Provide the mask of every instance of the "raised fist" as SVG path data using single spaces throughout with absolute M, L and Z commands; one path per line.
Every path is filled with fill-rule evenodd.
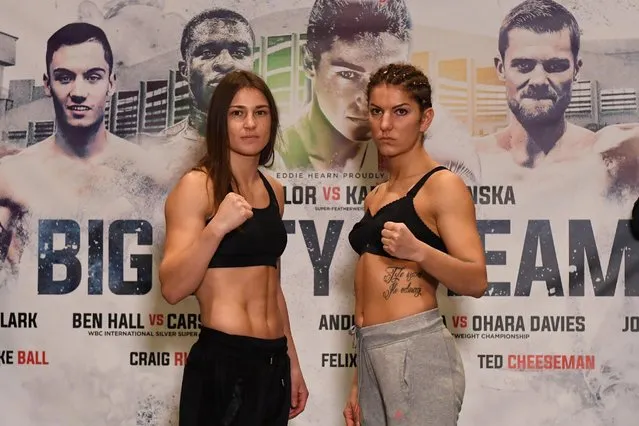
M 218 208 L 213 218 L 210 223 L 217 227 L 220 232 L 224 235 L 235 229 L 241 225 L 247 220 L 253 216 L 252 206 L 241 196 L 230 191 L 226 196 Z

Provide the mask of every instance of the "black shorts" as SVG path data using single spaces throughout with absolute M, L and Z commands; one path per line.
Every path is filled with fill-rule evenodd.
M 180 401 L 179 426 L 280 426 L 287 425 L 291 399 L 290 372 L 290 362 L 287 352 L 287 342 L 286 337 L 271 340 L 244 336 L 230 335 L 213 329 L 202 327 L 198 341 L 191 348 L 184 370 Z

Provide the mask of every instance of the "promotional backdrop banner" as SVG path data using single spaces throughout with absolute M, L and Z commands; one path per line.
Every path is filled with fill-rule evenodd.
M 634 425 L 639 411 L 639 254 L 639 242 L 630 235 L 629 218 L 639 187 L 639 73 L 639 5 L 625 0 L 480 0 L 236 0 L 144 0 L 17 2 L 0 0 L 0 136 L 0 412 L 6 425 L 177 425 L 181 377 L 186 357 L 200 330 L 197 304 L 193 297 L 171 306 L 162 299 L 158 274 L 164 237 L 164 201 L 169 191 L 205 152 L 201 134 L 210 98 L 219 79 L 232 69 L 253 70 L 269 83 L 283 121 L 274 162 L 263 170 L 285 184 L 287 247 L 281 260 L 282 282 L 301 365 L 310 393 L 307 408 L 291 425 L 343 425 L 342 413 L 357 361 L 351 329 L 354 323 L 353 279 L 356 256 L 347 239 L 348 232 L 363 215 L 363 199 L 387 175 L 370 134 L 365 88 L 370 75 L 384 63 L 412 62 L 430 77 L 436 117 L 423 142 L 430 155 L 463 178 L 476 205 L 478 228 L 485 248 L 489 285 L 483 298 L 460 297 L 439 286 L 438 301 L 447 326 L 455 337 L 465 364 L 466 392 L 459 425 L 564 425 Z M 109 134 L 99 147 L 90 139 L 103 122 Z M 81 127 L 84 140 L 63 140 Z

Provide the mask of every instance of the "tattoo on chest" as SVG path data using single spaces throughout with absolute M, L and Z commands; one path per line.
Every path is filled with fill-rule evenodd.
M 421 296 L 422 289 L 419 282 L 414 281 L 424 279 L 424 273 L 408 270 L 407 272 L 405 267 L 388 267 L 384 276 L 384 282 L 389 286 L 383 293 L 384 300 L 389 300 L 391 296 L 398 293 L 403 294 L 411 294 L 415 297 Z

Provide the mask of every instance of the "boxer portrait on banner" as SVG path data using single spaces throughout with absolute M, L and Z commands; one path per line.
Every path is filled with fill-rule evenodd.
M 618 194 L 620 190 L 636 190 L 639 186 L 639 124 L 633 123 L 607 126 L 596 132 L 569 122 L 565 115 L 572 98 L 573 84 L 578 80 L 583 61 L 580 55 L 581 31 L 577 20 L 569 10 L 553 0 L 526 0 L 511 9 L 501 24 L 498 41 L 499 54 L 494 61 L 498 76 L 505 84 L 507 102 L 510 115 L 508 126 L 492 135 L 476 139 L 478 151 L 483 164 L 487 159 L 498 159 L 500 167 L 482 167 L 488 181 L 522 180 L 534 175 L 533 170 L 556 164 L 589 158 L 597 159 L 593 173 L 601 174 L 604 194 Z
M 594 148 L 596 152 L 600 153 L 608 173 L 608 195 L 624 199 L 636 197 L 639 193 L 639 123 L 627 123 L 607 126 L 597 132 L 597 138 Z
M 620 216 L 616 204 L 605 198 L 615 192 L 620 179 L 637 176 L 637 152 L 631 143 L 633 125 L 608 126 L 596 132 L 569 122 L 566 115 L 573 96 L 573 88 L 585 66 L 581 53 L 581 30 L 576 18 L 567 8 L 552 0 L 526 0 L 513 7 L 502 21 L 498 38 L 498 52 L 494 62 L 497 74 L 504 84 L 509 117 L 507 127 L 491 135 L 476 139 L 482 166 L 482 184 L 515 185 L 517 201 L 511 213 L 503 210 L 491 219 L 508 217 L 513 230 L 518 221 L 528 222 L 518 273 L 517 280 L 544 283 L 553 301 L 541 302 L 558 312 L 585 316 L 590 323 L 588 331 L 567 336 L 547 335 L 540 346 L 554 347 L 558 350 L 590 351 L 597 354 L 597 368 L 568 372 L 546 371 L 525 378 L 526 385 L 533 389 L 545 389 L 545 393 L 535 391 L 549 407 L 547 412 L 534 415 L 550 417 L 560 425 L 559 417 L 571 418 L 572 403 L 579 407 L 583 417 L 595 416 L 605 425 L 602 414 L 610 403 L 624 395 L 633 396 L 635 378 L 628 373 L 633 367 L 618 353 L 627 342 L 611 333 L 609 328 L 626 309 L 634 310 L 632 299 L 624 297 L 621 281 L 625 282 L 627 296 L 631 277 L 636 268 L 633 243 L 623 220 L 627 214 L 627 209 Z M 509 394 L 508 386 L 514 386 L 519 378 L 513 374 L 513 381 L 503 381 L 494 406 L 504 406 L 502 395 Z M 541 217 L 548 232 L 532 231 L 530 224 Z M 555 405 L 555 391 L 566 394 L 565 403 Z M 592 242 L 593 250 L 574 243 L 579 239 Z M 626 169 L 627 175 L 620 174 L 621 167 L 612 164 L 614 156 Z M 524 271 L 528 265 L 535 265 L 535 276 Z M 569 254 L 568 263 L 562 265 L 562 254 Z M 573 226 L 578 222 L 585 223 L 583 230 Z M 486 405 L 490 406 L 492 397 L 486 394 Z M 592 298 L 592 293 L 611 297 Z M 520 295 L 530 295 L 530 287 Z M 599 315 L 603 320 L 596 324 Z
M 370 76 L 381 64 L 410 61 L 412 23 L 408 8 L 404 0 L 381 2 L 374 0 L 356 0 L 345 2 L 333 2 L 329 0 L 316 0 L 310 12 L 307 33 L 307 43 L 304 50 L 304 68 L 312 83 L 313 91 L 310 103 L 297 121 L 284 131 L 283 142 L 278 145 L 274 168 L 280 170 L 302 169 L 375 172 L 379 170 L 380 161 L 372 136 L 366 108 L 365 89 Z M 457 130 L 459 126 L 443 109 L 439 109 L 431 130 L 424 141 L 435 158 L 469 182 L 476 181 L 480 175 L 479 162 L 468 137 Z
M 67 219 L 102 218 L 101 214 L 121 218 L 128 217 L 134 212 L 146 213 L 147 204 L 142 194 L 161 185 L 161 176 L 155 174 L 152 162 L 142 148 L 107 131 L 105 125 L 105 109 L 108 99 L 115 91 L 116 78 L 112 50 L 104 31 L 92 24 L 76 22 L 66 25 L 55 32 L 48 40 L 45 58 L 46 70 L 43 76 L 45 93 L 52 99 L 56 125 L 54 134 L 42 141 L 23 150 L 17 154 L 2 157 L 0 164 L 0 258 L 14 266 L 19 263 L 22 250 L 31 230 L 27 223 L 27 216 Z
M 171 182 L 177 180 L 197 162 L 205 152 L 206 147 L 203 138 L 205 132 L 206 114 L 211 97 L 220 80 L 228 73 L 237 69 L 251 71 L 253 64 L 253 51 L 255 39 L 254 33 L 247 19 L 235 12 L 224 9 L 210 9 L 199 13 L 185 24 L 180 44 L 181 60 L 178 65 L 180 74 L 188 83 L 191 104 L 188 117 L 163 131 L 159 136 L 166 139 L 166 143 L 159 146 L 160 153 L 169 163 Z
M 283 162 L 278 168 L 377 172 L 378 168 L 378 154 L 372 139 L 365 97 L 365 88 L 370 76 L 380 64 L 408 60 L 410 51 L 411 23 L 408 8 L 404 1 L 382 2 L 367 0 L 336 2 L 329 0 L 316 0 L 310 12 L 307 30 L 307 41 L 304 51 L 304 69 L 311 80 L 313 89 L 312 100 L 298 121 L 284 131 L 283 143 L 277 148 Z
M 565 161 L 582 155 L 594 145 L 595 133 L 566 121 L 565 114 L 571 100 L 573 83 L 577 81 L 582 62 L 579 55 L 580 45 L 580 29 L 575 17 L 564 7 L 550 0 L 528 0 L 514 7 L 504 19 L 500 28 L 498 42 L 499 54 L 494 61 L 498 75 L 505 85 L 507 102 L 510 114 L 508 127 L 494 134 L 479 139 L 477 144 L 480 155 L 499 155 L 504 169 L 511 170 L 513 164 L 516 174 L 518 169 L 533 169 L 545 162 Z M 492 170 L 503 179 L 505 170 Z M 491 168 L 483 167 L 486 173 Z

